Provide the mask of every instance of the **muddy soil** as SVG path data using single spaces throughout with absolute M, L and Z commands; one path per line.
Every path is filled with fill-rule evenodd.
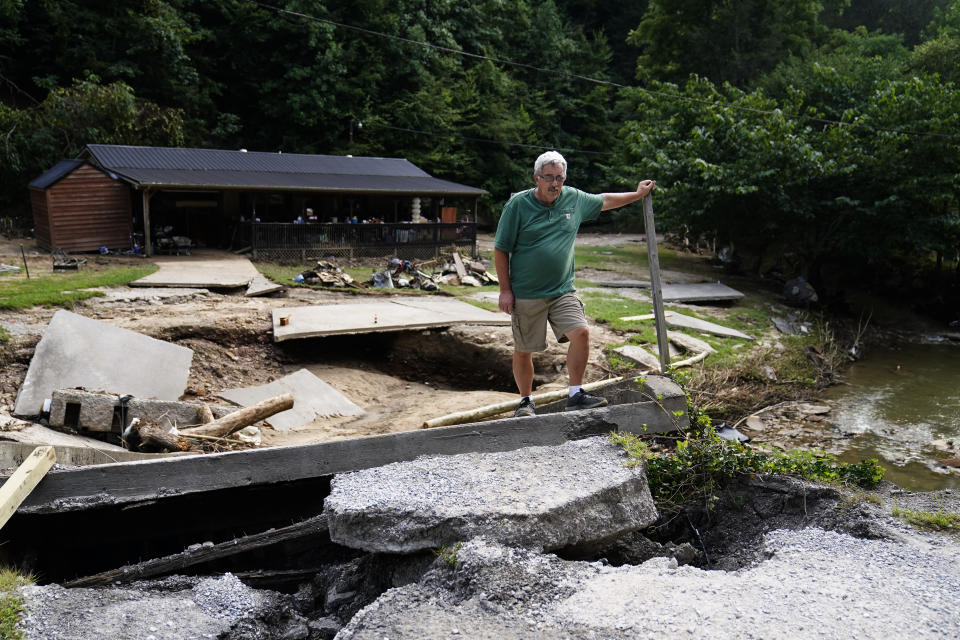
M 264 445 L 290 445 L 419 429 L 427 419 L 517 398 L 511 370 L 512 341 L 509 327 L 453 327 L 449 329 L 309 339 L 274 343 L 272 337 L 272 310 L 280 307 L 335 304 L 363 299 L 345 290 L 292 287 L 268 297 L 245 298 L 240 291 L 213 291 L 201 289 L 152 289 L 122 287 L 105 289 L 103 296 L 76 303 L 73 312 L 192 349 L 195 354 L 183 400 L 227 404 L 217 395 L 228 389 L 266 384 L 304 367 L 365 410 L 361 416 L 322 418 L 293 431 L 262 430 Z M 0 324 L 13 338 L 0 346 L 0 426 L 9 430 L 26 424 L 8 417 L 36 346 L 55 309 L 37 307 L 20 311 L 0 311 Z M 737 427 L 752 437 L 755 444 L 791 448 L 799 446 L 835 450 L 844 436 L 820 415 L 800 412 L 798 419 L 761 415 Z M 535 394 L 566 387 L 565 348 L 549 338 L 549 350 L 535 357 Z M 615 373 L 603 354 L 605 346 L 625 343 L 630 334 L 611 330 L 604 324 L 591 324 L 591 353 L 586 382 L 612 377 Z M 51 256 L 25 241 L 0 239 L 0 263 L 23 266 L 24 261 L 33 276 L 52 273 Z M 775 387 L 777 397 L 764 402 L 761 396 L 771 389 L 719 384 L 728 401 L 739 393 L 750 411 L 785 399 L 812 400 L 809 390 L 798 390 L 795 399 L 782 384 Z M 610 270 L 580 269 L 576 277 L 592 281 L 642 280 L 650 277 L 642 264 Z M 578 245 L 609 246 L 645 243 L 643 235 L 607 234 L 580 234 Z M 86 255 L 82 270 L 97 270 L 119 265 L 143 265 L 144 257 L 116 255 Z M 663 272 L 665 282 L 703 281 L 704 261 L 695 260 L 690 272 Z M 737 307 L 696 305 L 690 309 L 713 316 L 720 324 L 727 315 L 737 313 Z M 780 337 L 772 327 L 750 346 L 749 352 L 768 352 Z M 489 259 L 492 255 L 492 235 L 478 238 L 480 255 Z M 694 391 L 696 403 L 706 407 L 718 399 L 714 388 L 706 395 Z M 644 371 L 616 371 L 618 375 L 640 374 Z M 646 296 L 642 291 L 631 289 L 631 295 Z M 780 304 L 775 295 L 770 295 L 770 304 Z M 23 272 L 2 278 L 24 278 Z
M 426 420 L 470 408 L 493 404 L 517 398 L 511 370 L 512 341 L 509 327 L 452 327 L 448 329 L 312 339 L 274 343 L 272 337 L 272 309 L 281 307 L 356 302 L 359 298 L 345 291 L 290 288 L 280 294 L 259 298 L 243 298 L 242 292 L 214 291 L 199 289 L 147 289 L 123 287 L 103 289 L 105 295 L 76 303 L 72 312 L 192 349 L 194 356 L 183 400 L 225 404 L 217 395 L 226 389 L 262 385 L 305 367 L 366 411 L 362 416 L 323 418 L 301 428 L 287 431 L 262 430 L 265 445 L 289 445 L 418 429 Z M 0 311 L 0 324 L 13 338 L 0 347 L 0 413 L 10 413 L 35 347 L 56 309 L 37 307 L 19 311 Z M 566 387 L 565 346 L 553 342 L 548 350 L 536 357 L 536 393 Z M 588 382 L 611 376 L 602 355 L 604 345 L 624 339 L 601 326 L 593 326 Z M 143 263 L 138 257 L 88 255 L 84 270 Z M 52 273 L 50 256 L 25 246 L 28 267 L 33 275 Z M 10 242 L 0 246 L 0 263 L 23 265 L 18 246 Z

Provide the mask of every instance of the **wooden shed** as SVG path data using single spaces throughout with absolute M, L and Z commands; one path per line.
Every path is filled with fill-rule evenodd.
M 34 223 L 34 234 L 39 247 L 48 251 L 62 250 L 66 252 L 97 251 L 102 245 L 112 249 L 129 247 L 131 243 L 132 222 L 130 188 L 126 183 L 83 160 L 65 160 L 54 166 L 29 184 Z

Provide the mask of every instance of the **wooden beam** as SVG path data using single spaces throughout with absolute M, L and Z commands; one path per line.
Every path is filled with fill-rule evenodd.
M 242 537 L 206 547 L 192 547 L 182 552 L 76 579 L 64 584 L 66 588 L 87 587 L 118 583 L 124 583 L 181 571 L 192 566 L 263 548 L 297 539 L 321 534 L 327 530 L 326 516 L 320 515 L 288 526 Z
M 28 498 L 20 508 L 21 513 L 41 514 L 94 509 L 103 506 L 123 505 L 211 491 L 306 480 L 413 459 L 422 455 L 448 455 L 476 451 L 510 451 L 521 447 L 560 444 L 568 440 L 606 433 L 615 430 L 643 433 L 671 432 L 686 424 L 686 396 L 671 380 L 649 375 L 641 388 L 637 381 L 623 380 L 626 397 L 609 406 L 587 411 L 560 412 L 521 418 L 505 418 L 459 426 L 449 426 L 299 445 L 197 455 L 173 456 L 165 459 L 81 467 L 52 474 Z
M 56 461 L 56 454 L 53 446 L 44 446 L 36 448 L 6 481 L 0 489 L 0 527 L 6 524 L 20 505 L 43 478 Z

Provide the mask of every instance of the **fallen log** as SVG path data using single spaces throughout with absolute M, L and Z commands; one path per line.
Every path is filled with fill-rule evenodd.
M 180 428 L 179 430 L 182 435 L 188 437 L 192 435 L 225 436 L 282 411 L 288 410 L 294 406 L 294 400 L 293 395 L 288 393 L 263 400 L 253 405 L 240 409 L 207 424 Z
M 703 351 L 687 359 L 680 361 L 675 362 L 670 364 L 670 368 L 674 368 L 688 366 L 695 364 L 705 359 L 711 353 L 707 351 Z
M 520 398 L 512 400 L 451 414 L 428 420 L 423 423 L 422 428 L 429 428 L 459 424 L 477 420 L 499 414 L 514 409 L 520 405 Z M 568 397 L 568 389 L 563 389 L 531 397 L 535 404 L 544 404 Z M 623 376 L 611 379 L 594 382 L 581 386 L 586 391 L 592 391 L 622 381 Z
M 138 563 L 75 579 L 63 584 L 66 588 L 85 587 L 118 583 L 124 583 L 181 571 L 185 568 L 242 553 L 322 533 L 327 530 L 327 517 L 321 514 L 303 521 L 284 527 L 242 537 L 209 546 L 194 545 L 179 553 Z

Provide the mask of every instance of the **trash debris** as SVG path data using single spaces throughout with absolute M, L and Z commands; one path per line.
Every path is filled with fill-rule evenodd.
M 386 289 L 419 289 L 423 291 L 438 291 L 441 284 L 453 286 L 481 286 L 498 283 L 496 276 L 488 272 L 484 262 L 471 260 L 464 262 L 457 250 L 440 258 L 417 263 L 396 257 L 390 259 L 385 268 L 373 268 L 369 281 L 357 282 L 339 267 L 328 261 L 319 261 L 315 268 L 304 271 L 293 278 L 294 282 L 321 286 Z M 427 267 L 432 267 L 432 272 L 427 271 Z
M 338 266 L 328 261 L 318 261 L 313 269 L 303 271 L 294 278 L 294 282 L 332 287 L 344 287 L 361 288 L 349 274 L 345 272 Z
M 817 303 L 819 299 L 815 290 L 803 277 L 798 277 L 785 282 L 783 293 L 788 304 L 800 306 Z
M 80 265 L 84 264 L 87 262 L 86 258 L 80 258 L 69 256 L 61 249 L 58 249 L 52 252 L 53 268 L 55 270 L 78 270 Z
M 0 273 L 15 273 L 19 272 L 21 268 L 18 266 L 0 263 Z
M 749 437 L 723 422 L 715 431 L 719 437 L 729 440 L 745 443 L 750 441 L 750 437 Z

